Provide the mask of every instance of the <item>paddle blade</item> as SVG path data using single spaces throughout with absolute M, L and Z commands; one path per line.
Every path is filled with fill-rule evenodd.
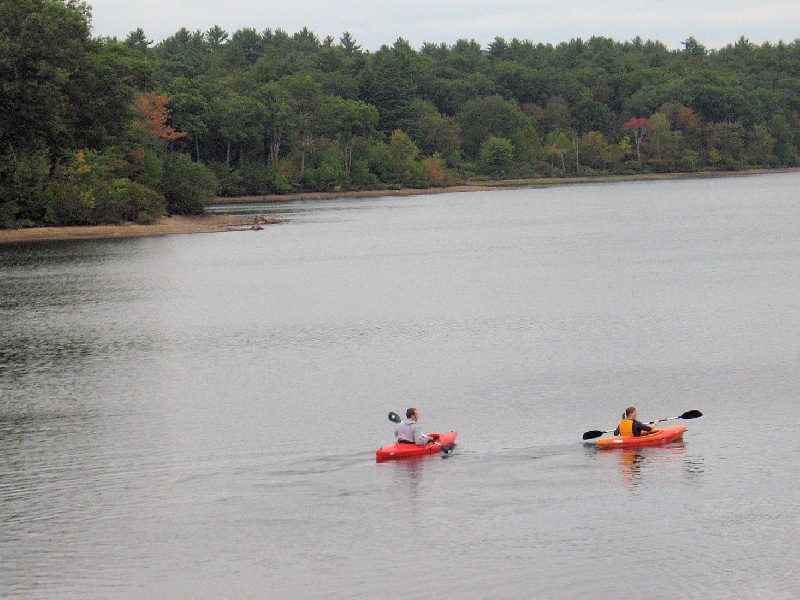
M 396 423 L 400 423 L 401 422 L 401 418 L 397 414 L 393 412 L 389 412 L 388 417 L 388 419 L 392 422 Z
M 691 410 L 684 413 L 679 417 L 682 419 L 693 419 L 698 418 L 703 416 L 702 412 L 698 410 Z
M 432 439 L 432 443 L 439 447 L 442 453 L 445 454 L 449 454 L 450 450 L 451 452 L 455 444 L 442 444 L 435 440 L 437 439 Z
M 588 431 L 583 434 L 583 440 L 587 440 L 597 438 L 601 436 L 605 433 L 604 431 L 594 430 L 590 431 Z

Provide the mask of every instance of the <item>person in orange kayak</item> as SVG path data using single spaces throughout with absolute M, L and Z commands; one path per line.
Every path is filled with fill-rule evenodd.
M 416 408 L 408 408 L 406 412 L 406 419 L 397 425 L 395 429 L 395 437 L 399 443 L 403 443 L 421 445 L 426 445 L 435 441 L 434 437 L 423 434 L 420 426 L 417 422 L 419 417 L 419 414 Z
M 614 432 L 614 436 L 629 437 L 640 437 L 643 432 L 651 432 L 659 420 L 654 420 L 652 427 L 648 425 L 644 424 L 637 420 L 637 409 L 631 406 L 626 409 L 622 416 L 622 420 Z

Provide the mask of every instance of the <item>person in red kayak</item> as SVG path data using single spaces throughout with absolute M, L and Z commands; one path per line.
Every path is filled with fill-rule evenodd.
M 419 416 L 418 412 L 416 408 L 408 408 L 406 412 L 406 419 L 397 425 L 395 431 L 395 437 L 399 443 L 423 445 L 435 442 L 434 436 L 428 436 L 422 433 L 420 425 L 417 423 Z
M 660 420 L 655 420 L 652 427 L 648 425 L 644 424 L 637 420 L 637 409 L 631 406 L 626 409 L 622 416 L 622 420 L 614 432 L 614 436 L 629 437 L 640 437 L 644 431 L 650 433 Z

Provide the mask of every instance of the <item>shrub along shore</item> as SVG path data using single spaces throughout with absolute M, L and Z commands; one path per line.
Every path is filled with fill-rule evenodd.
M 624 176 L 609 176 L 507 180 L 483 182 L 440 188 L 359 191 L 355 192 L 306 193 L 215 198 L 212 204 L 247 204 L 324 199 L 425 195 L 538 187 L 561 185 L 646 180 L 663 180 L 697 178 L 742 176 L 773 173 L 800 172 L 798 168 L 773 170 L 754 170 L 735 172 L 714 172 L 659 174 Z M 143 225 L 130 223 L 113 225 L 49 227 L 39 227 L 19 229 L 0 229 L 0 244 L 65 240 L 121 238 L 230 231 L 248 231 L 253 229 L 253 218 L 211 214 L 200 215 L 163 217 L 153 224 Z M 267 217 L 259 217 L 259 225 L 277 224 L 278 219 Z

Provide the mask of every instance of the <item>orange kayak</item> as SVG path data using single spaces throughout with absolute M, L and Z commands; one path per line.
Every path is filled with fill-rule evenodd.
M 396 443 L 390 444 L 379 448 L 376 452 L 376 462 L 382 462 L 388 460 L 409 458 L 431 454 L 442 453 L 442 446 L 452 446 L 457 436 L 457 431 L 450 431 L 450 432 L 438 434 L 428 434 L 431 436 L 438 436 L 438 445 L 433 443 L 427 444 L 422 446 L 414 444 Z
M 686 425 L 677 425 L 660 429 L 655 429 L 651 432 L 637 437 L 616 437 L 600 439 L 596 442 L 596 446 L 601 449 L 618 448 L 630 448 L 654 446 L 662 445 L 681 440 L 684 433 L 687 428 Z

